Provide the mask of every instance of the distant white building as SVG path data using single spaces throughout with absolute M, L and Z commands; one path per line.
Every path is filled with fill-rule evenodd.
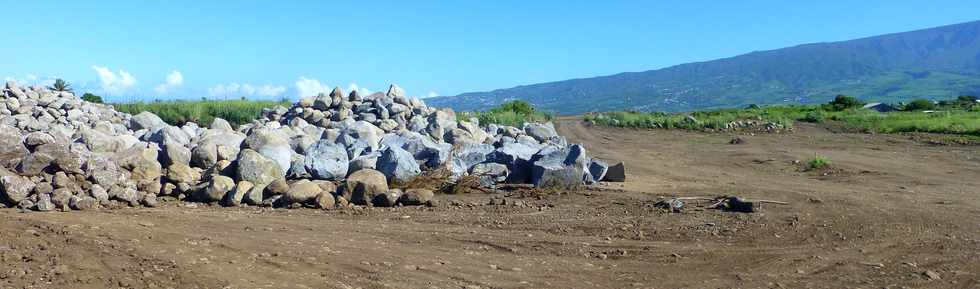
M 880 112 L 887 112 L 898 111 L 895 107 L 888 104 L 882 103 L 868 103 L 861 108 L 866 109 L 871 109 Z

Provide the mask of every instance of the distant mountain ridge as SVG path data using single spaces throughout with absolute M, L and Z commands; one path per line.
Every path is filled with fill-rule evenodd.
M 527 100 L 543 110 L 564 114 L 631 109 L 646 111 L 680 111 L 742 106 L 750 104 L 813 103 L 826 102 L 838 94 L 854 95 L 864 99 L 886 102 L 904 101 L 915 98 L 949 98 L 961 95 L 980 95 L 980 21 L 976 21 L 914 31 L 882 35 L 846 41 L 808 44 L 774 50 L 753 52 L 733 57 L 678 65 L 661 69 L 527 85 L 485 92 L 477 92 L 425 99 L 429 105 L 451 107 L 457 110 L 481 110 L 512 99 Z

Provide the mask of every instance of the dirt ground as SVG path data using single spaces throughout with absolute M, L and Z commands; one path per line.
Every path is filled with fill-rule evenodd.
M 559 120 L 559 133 L 586 146 L 597 158 L 627 162 L 628 183 L 603 183 L 592 188 L 541 195 L 487 194 L 439 195 L 441 207 L 319 211 L 312 209 L 222 208 L 198 204 L 172 204 L 159 208 L 106 210 L 86 212 L 25 213 L 14 209 L 0 209 L 0 288 L 980 288 L 980 146 L 936 146 L 904 136 L 838 133 L 803 124 L 792 134 L 739 135 L 746 143 L 730 145 L 733 134 L 590 127 L 573 118 Z M 783 201 L 789 205 L 766 204 L 759 213 L 737 213 L 698 208 L 708 204 L 692 202 L 680 213 L 669 213 L 654 206 L 660 196 L 736 196 Z M 817 153 L 830 159 L 833 169 L 804 173 L 794 161 L 811 159 Z

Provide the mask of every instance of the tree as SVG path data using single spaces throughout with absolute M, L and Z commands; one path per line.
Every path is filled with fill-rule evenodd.
M 930 100 L 924 99 L 916 99 L 907 104 L 904 109 L 906 111 L 914 111 L 931 110 L 936 108 L 936 104 Z
M 842 111 L 851 108 L 859 107 L 864 105 L 864 103 L 854 97 L 843 95 L 837 95 L 834 100 L 829 103 L 830 109 L 834 111 Z
M 54 84 L 52 86 L 48 86 L 48 89 L 55 91 L 64 92 L 73 92 L 73 89 L 71 88 L 71 84 L 59 78 L 55 80 Z
M 93 93 L 84 93 L 82 97 L 83 100 L 94 103 L 104 103 L 102 98 L 100 96 L 92 94 Z

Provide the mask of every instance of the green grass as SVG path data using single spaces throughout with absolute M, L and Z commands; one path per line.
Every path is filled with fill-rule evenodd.
M 785 128 L 791 128 L 794 120 L 815 109 L 807 106 L 787 106 L 785 107 L 774 107 L 739 109 L 726 109 L 687 113 L 669 113 L 655 112 L 651 113 L 633 112 L 616 112 L 586 115 L 585 120 L 604 125 L 626 127 L 655 128 L 699 130 L 721 130 L 726 129 L 728 124 L 737 121 L 754 121 L 777 124 Z
M 520 127 L 527 122 L 547 122 L 553 120 L 554 116 L 550 114 L 536 110 L 530 103 L 523 101 L 511 101 L 502 104 L 487 111 L 477 112 L 464 112 L 457 114 L 457 119 L 462 120 L 467 120 L 472 117 L 476 117 L 479 121 L 480 125 L 485 126 L 489 124 L 494 124 Z
M 728 109 L 688 113 L 663 113 L 615 112 L 587 115 L 585 120 L 601 125 L 625 127 L 706 130 L 716 130 L 725 129 L 725 124 L 741 120 L 755 120 L 780 124 L 788 128 L 796 121 L 817 123 L 832 121 L 845 127 L 856 129 L 871 133 L 887 133 L 920 132 L 952 134 L 980 137 L 980 106 L 964 107 L 954 106 L 938 107 L 939 111 L 929 113 L 916 111 L 882 113 L 865 109 L 847 109 L 835 112 L 826 105 L 797 105 L 795 106 L 775 106 L 741 109 Z M 698 122 L 687 120 L 687 115 L 693 116 Z
M 170 125 L 182 125 L 188 122 L 193 122 L 203 126 L 209 125 L 216 117 L 224 119 L 236 126 L 250 122 L 259 117 L 263 108 L 270 108 L 280 105 L 288 107 L 291 103 L 287 100 L 274 101 L 270 100 L 186 100 L 120 103 L 113 104 L 116 110 L 132 114 L 137 114 L 143 111 L 148 111 L 157 115 Z
M 830 160 L 824 156 L 820 155 L 815 155 L 814 157 L 807 162 L 807 165 L 810 170 L 822 169 L 830 165 Z

